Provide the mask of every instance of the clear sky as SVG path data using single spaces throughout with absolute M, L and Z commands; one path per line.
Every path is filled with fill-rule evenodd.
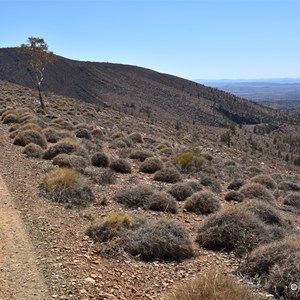
M 0 47 L 15 47 L 25 42 L 29 36 L 44 38 L 50 48 L 55 54 L 78 60 L 120 63 L 140 66 L 190 79 L 210 79 L 300 77 L 300 0 L 131 0 L 47 0 L 0 0 Z

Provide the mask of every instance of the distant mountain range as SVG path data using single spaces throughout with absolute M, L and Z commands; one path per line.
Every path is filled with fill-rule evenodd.
M 288 122 L 292 123 L 299 122 L 299 115 L 275 110 L 241 98 L 226 92 L 191 81 L 139 67 L 127 65 L 107 63 L 85 62 L 67 59 L 57 55 L 55 62 L 46 67 L 45 78 L 41 89 L 48 91 L 61 95 L 75 98 L 88 102 L 97 103 L 101 105 L 124 111 L 133 115 L 146 117 L 150 119 L 157 119 L 175 122 L 182 121 L 219 126 L 227 126 L 232 123 L 253 124 L 264 122 Z M 19 52 L 17 48 L 1 48 L 0 53 L 0 79 L 32 88 L 35 86 L 28 63 L 29 58 Z
M 228 80 L 224 79 L 220 80 L 210 80 L 200 79 L 194 81 L 229 92 L 241 97 L 275 108 L 292 109 L 300 109 L 300 78 L 270 78 L 268 79 L 244 79 Z

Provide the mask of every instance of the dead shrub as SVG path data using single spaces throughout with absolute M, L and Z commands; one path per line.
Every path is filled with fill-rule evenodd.
M 109 163 L 109 159 L 107 155 L 104 153 L 100 152 L 96 152 L 91 158 L 91 162 L 93 166 L 100 167 L 108 167 Z
M 292 193 L 288 195 L 284 198 L 283 202 L 284 204 L 298 208 L 300 208 L 300 193 Z
M 155 172 L 154 175 L 153 179 L 156 181 L 159 181 L 169 183 L 174 183 L 178 182 L 182 180 L 181 177 L 180 173 L 174 168 L 164 168 L 160 170 Z
M 57 125 L 60 128 L 68 130 L 73 131 L 75 130 L 75 126 L 72 123 L 72 122 L 65 120 L 61 118 L 57 118 L 52 120 L 52 123 Z
M 194 256 L 194 252 L 192 243 L 186 230 L 176 222 L 164 219 L 154 220 L 156 219 L 148 219 L 143 222 L 134 230 L 128 230 L 122 238 L 124 245 L 124 249 L 132 255 L 138 257 L 143 260 L 149 261 L 153 260 L 176 261 L 180 261 Z
M 203 214 L 205 215 L 213 213 L 219 210 L 220 210 L 221 206 L 219 199 L 212 193 L 207 191 L 202 191 L 195 193 L 189 197 L 187 199 L 184 206 L 184 209 L 189 212 L 193 212 L 197 214 Z
M 139 171 L 145 173 L 154 173 L 159 170 L 161 170 L 163 167 L 163 163 L 159 158 L 155 157 L 147 157 L 140 166 Z
M 89 157 L 88 156 L 87 150 L 76 140 L 71 138 L 65 138 L 52 145 L 45 151 L 43 159 L 52 159 L 57 155 L 63 153 L 68 154 L 72 154 L 85 157 Z
M 188 182 L 184 182 L 182 183 L 178 183 L 173 185 L 168 191 L 177 201 L 183 201 L 190 196 L 195 192 L 190 183 Z
M 242 202 L 244 199 L 245 198 L 243 194 L 237 191 L 234 190 L 227 192 L 224 198 L 227 201 L 231 201 Z
M 64 154 L 66 153 L 62 153 L 60 154 L 59 154 L 53 158 L 53 165 L 56 165 L 62 168 L 73 168 L 76 170 L 80 171 L 89 166 L 89 161 L 85 158 L 81 156 L 70 154 L 72 155 Z
M 130 159 L 136 159 L 142 162 L 146 159 L 153 156 L 153 154 L 151 152 L 143 150 L 135 150 L 137 151 L 133 151 L 129 156 Z
M 255 166 L 251 166 L 246 169 L 246 173 L 247 173 L 249 177 L 253 177 L 263 173 L 263 170 Z
M 42 130 L 42 131 L 46 138 L 48 142 L 55 143 L 64 138 L 70 138 L 74 135 L 70 132 L 71 131 L 58 129 L 52 127 L 48 127 Z
M 115 172 L 109 169 L 102 171 L 101 173 L 93 178 L 95 182 L 102 185 L 111 184 L 115 184 L 116 182 L 116 177 Z
M 300 278 L 300 251 L 292 253 L 286 258 L 282 264 L 278 264 L 274 265 L 272 269 L 268 278 L 268 281 L 266 285 L 267 289 L 273 294 L 278 297 L 293 300 L 300 300 L 300 290 L 299 286 Z M 296 282 L 296 286 L 292 287 L 293 283 L 295 285 Z
M 64 203 L 70 206 L 74 205 L 85 206 L 95 201 L 95 198 L 86 178 L 81 174 L 74 170 L 69 168 L 59 168 L 51 170 L 45 177 L 40 185 L 41 195 L 51 200 L 59 202 Z
M 12 127 L 11 125 L 8 131 L 11 132 L 15 132 L 21 127 L 20 124 L 14 124 Z
M 282 265 L 287 258 L 293 253 L 300 252 L 300 241 L 298 235 L 288 237 L 282 240 L 263 245 L 251 252 L 244 262 L 241 265 L 238 270 L 241 274 L 247 275 L 254 278 L 259 278 L 264 284 L 268 279 L 268 277 L 272 269 L 276 265 Z
M 13 143 L 16 145 L 25 146 L 28 144 L 32 143 L 38 145 L 42 148 L 44 149 L 47 148 L 47 141 L 43 134 L 37 131 L 33 130 L 27 130 L 19 132 L 15 138 Z
M 7 124 L 18 123 L 18 116 L 15 114 L 11 113 L 6 115 L 2 118 L 3 124 Z
M 276 183 L 272 178 L 270 175 L 265 174 L 262 174 L 255 176 L 250 179 L 250 182 L 253 183 L 258 183 L 270 190 L 275 190 L 277 188 L 277 184 Z
M 89 129 L 84 128 L 80 128 L 75 131 L 75 136 L 79 138 L 84 138 L 90 140 L 92 139 L 92 135 Z
M 117 159 L 112 161 L 111 162 L 109 166 L 109 167 L 116 172 L 121 173 L 131 173 L 131 167 L 130 163 L 127 160 L 123 159 Z
M 211 273 L 207 273 L 201 275 L 196 278 L 175 286 L 174 290 L 167 295 L 162 298 L 162 300 L 198 300 L 202 299 L 209 300 L 262 300 L 262 297 L 251 292 L 248 287 L 238 282 L 232 278 L 228 276 L 221 274 Z
M 225 211 L 219 212 L 207 218 L 199 229 L 197 237 L 197 242 L 202 246 L 209 249 L 216 250 L 234 251 L 238 255 L 243 255 L 251 251 L 261 245 L 272 241 L 278 239 L 274 232 L 262 222 L 252 213 L 242 209 L 232 208 Z
M 203 186 L 208 187 L 214 192 L 216 193 L 220 193 L 222 190 L 220 183 L 214 178 L 210 176 L 203 174 L 202 173 L 200 181 Z
M 156 211 L 160 211 L 172 213 L 176 214 L 178 210 L 177 203 L 174 197 L 173 197 L 169 194 L 165 192 L 154 192 L 154 193 L 150 195 L 147 203 L 146 204 L 146 208 L 150 210 Z
M 268 191 L 265 187 L 258 183 L 248 183 L 240 188 L 239 191 L 241 193 L 245 196 L 246 199 L 257 199 L 268 202 L 272 202 L 274 199 L 273 195 Z
M 26 155 L 28 157 L 38 158 L 42 158 L 44 151 L 39 145 L 32 143 L 30 143 L 25 146 L 23 151 L 22 153 Z
M 104 133 L 102 129 L 100 128 L 96 128 L 91 131 L 93 132 L 91 132 L 93 137 L 97 139 L 102 139 L 104 137 Z
M 149 202 L 149 197 L 153 194 L 154 190 L 149 186 L 142 185 L 129 189 L 125 189 L 119 190 L 116 194 L 113 199 L 117 202 L 126 206 L 130 208 L 146 208 Z

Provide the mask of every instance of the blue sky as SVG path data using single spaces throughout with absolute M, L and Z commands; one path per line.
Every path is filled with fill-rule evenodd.
M 0 47 L 15 47 L 25 42 L 29 36 L 44 38 L 54 53 L 72 59 L 137 65 L 189 79 L 258 78 L 287 77 L 300 77 L 300 1 L 296 0 L 137 0 L 128 1 L 124 0 L 54 0 L 50 1 L 38 0 L 31 1 L 23 0 L 0 0 Z

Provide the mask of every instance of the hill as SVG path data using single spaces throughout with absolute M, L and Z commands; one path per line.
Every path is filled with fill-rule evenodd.
M 284 78 L 280 79 L 266 79 L 232 80 L 196 80 L 196 82 L 200 83 L 226 91 L 249 100 L 251 100 L 270 107 L 278 109 L 284 109 L 295 110 L 300 108 L 300 79 L 295 79 Z
M 268 108 L 250 101 L 240 98 L 228 93 L 187 80 L 166 74 L 159 73 L 148 69 L 134 66 L 108 63 L 84 62 L 76 61 L 57 56 L 54 64 L 47 66 L 45 73 L 45 80 L 42 87 L 44 91 L 53 92 L 57 94 L 82 100 L 87 102 L 100 104 L 129 113 L 135 116 L 146 116 L 155 120 L 177 120 L 219 126 L 227 126 L 231 123 L 252 124 L 274 122 L 298 122 L 300 118 L 292 114 Z M 0 53 L 0 79 L 28 87 L 34 87 L 34 82 L 31 77 L 30 69 L 28 67 L 28 57 L 20 53 L 17 48 L 1 48 Z

